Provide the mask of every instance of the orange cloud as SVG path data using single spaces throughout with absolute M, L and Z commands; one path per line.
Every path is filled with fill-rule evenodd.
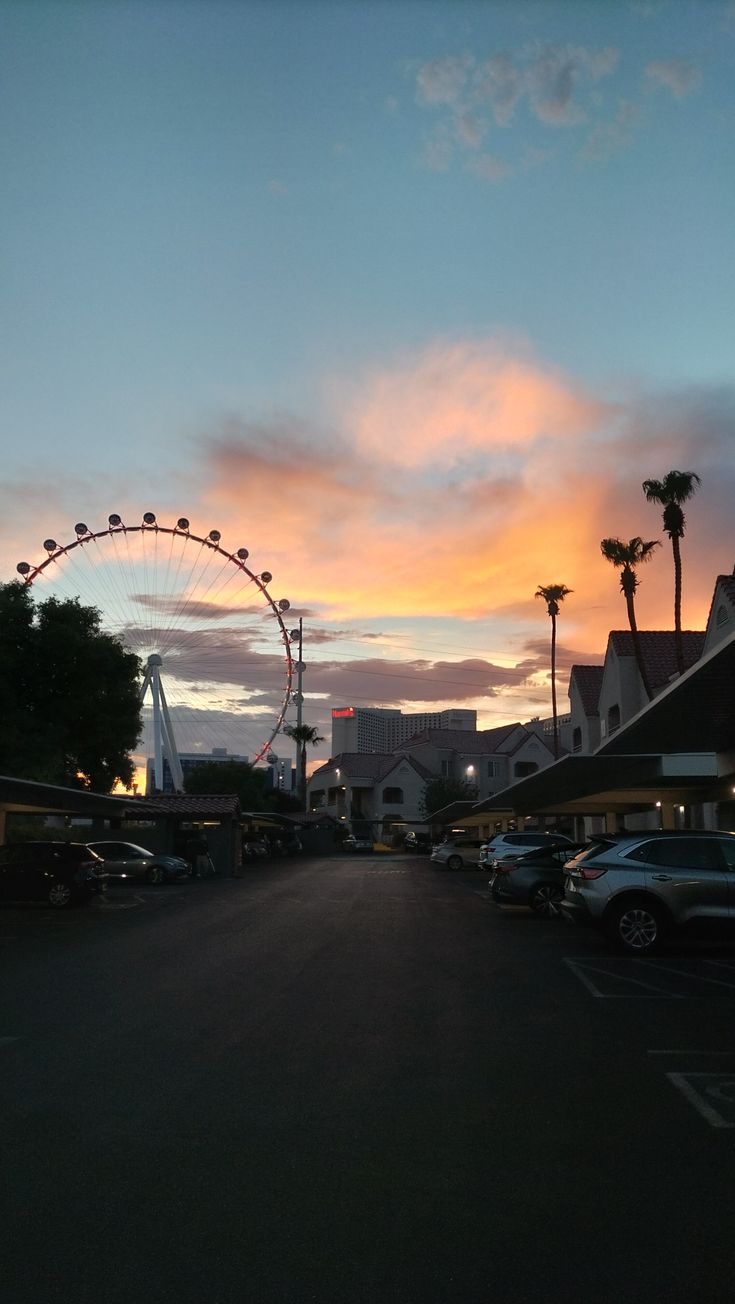
M 461 463 L 469 454 L 519 449 L 543 438 L 566 438 L 578 436 L 598 425 L 606 407 L 524 357 L 514 356 L 495 342 L 435 346 L 402 366 L 369 376 L 349 405 L 348 420 L 361 455 L 382 458 L 409 467 L 425 466 L 427 459 L 445 468 Z
M 489 621 L 488 655 L 506 650 L 514 665 L 525 642 L 543 628 L 545 613 L 533 596 L 539 583 L 562 582 L 574 590 L 562 611 L 563 638 L 572 646 L 602 652 L 609 629 L 627 624 L 618 576 L 600 555 L 599 540 L 606 535 L 661 537 L 660 515 L 642 498 L 641 480 L 677 465 L 699 470 L 708 494 L 722 493 L 718 526 L 695 499 L 684 551 L 692 581 L 685 580 L 685 621 L 702 626 L 717 569 L 730 569 L 729 557 L 704 556 L 703 535 L 721 536 L 729 511 L 722 484 L 732 485 L 725 424 L 714 419 L 716 404 L 698 398 L 691 413 L 678 400 L 625 394 L 601 398 L 506 343 L 474 342 L 434 347 L 365 378 L 352 391 L 331 389 L 335 408 L 331 424 L 341 438 L 279 422 L 268 428 L 235 423 L 207 442 L 209 501 L 254 539 L 258 535 L 282 590 L 298 605 L 307 605 L 328 621 L 385 618 L 453 618 L 470 626 Z M 671 622 L 671 581 L 667 539 L 641 576 L 639 612 L 642 626 L 666 628 Z

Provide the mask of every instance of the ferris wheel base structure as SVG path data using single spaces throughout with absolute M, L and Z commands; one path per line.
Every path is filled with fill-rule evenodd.
M 146 669 L 140 692 L 140 701 L 144 700 L 147 693 L 150 689 L 153 707 L 154 765 L 155 788 L 160 792 L 164 790 L 164 756 L 167 761 L 175 792 L 183 792 L 184 788 L 182 767 L 175 742 L 173 730 L 160 672 L 163 663 L 160 655 L 154 653 L 148 657 Z

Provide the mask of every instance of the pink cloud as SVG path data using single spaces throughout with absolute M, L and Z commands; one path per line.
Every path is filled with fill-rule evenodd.
M 581 435 L 599 422 L 605 407 L 551 371 L 492 342 L 438 345 L 395 368 L 372 374 L 363 385 L 348 416 L 361 454 L 384 457 L 409 467 L 434 462 L 445 468 L 461 462 L 470 453 L 524 447 L 541 438 Z

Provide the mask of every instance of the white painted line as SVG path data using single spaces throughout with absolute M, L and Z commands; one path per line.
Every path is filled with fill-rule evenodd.
M 595 987 L 585 974 L 580 971 L 575 961 L 570 958 L 565 957 L 564 962 L 587 989 L 591 994 L 597 998 L 604 998 L 604 994 Z
M 708 1101 L 692 1080 L 696 1079 L 710 1097 L 720 1100 L 731 1106 L 735 1103 L 735 1080 L 731 1075 L 699 1073 L 690 1074 L 674 1073 L 666 1073 L 667 1077 L 712 1127 L 720 1129 L 735 1129 L 735 1120 L 729 1121 L 716 1109 Z
M 585 961 L 581 962 L 565 956 L 564 961 L 588 990 L 598 999 L 624 1000 L 635 999 L 688 999 L 679 993 L 673 993 L 655 985 L 616 971 L 611 971 Z M 616 983 L 629 985 L 646 989 L 646 993 L 632 992 L 604 992 L 589 979 L 585 970 L 605 977 Z M 653 991 L 653 996 L 649 995 Z
M 706 959 L 705 958 L 704 963 L 715 966 L 735 971 L 735 965 L 722 961 Z
M 693 973 L 690 971 L 678 969 L 672 966 L 664 965 L 660 963 L 634 959 L 633 963 L 645 965 L 650 970 L 672 973 L 681 978 L 722 986 L 731 990 L 735 990 L 735 982 L 727 982 L 720 979 L 704 977 L 704 975 Z
M 650 1055 L 692 1056 L 699 1055 L 709 1057 L 713 1056 L 726 1057 L 735 1055 L 735 1051 L 728 1051 L 716 1050 L 712 1051 L 706 1050 L 695 1050 L 679 1049 L 675 1050 L 663 1049 L 650 1049 L 646 1052 Z

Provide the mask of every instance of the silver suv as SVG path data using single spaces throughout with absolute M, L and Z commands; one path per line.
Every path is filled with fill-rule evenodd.
M 532 851 L 544 849 L 569 841 L 571 855 L 573 843 L 566 835 L 536 831 L 512 832 L 495 834 L 492 839 L 481 848 L 479 864 L 481 868 L 491 868 L 496 861 L 501 859 L 505 860 L 522 856 Z
M 642 832 L 605 836 L 567 862 L 565 869 L 565 895 L 560 907 L 567 920 L 599 926 L 618 948 L 638 956 L 653 951 L 670 930 L 692 924 L 735 922 L 735 833 L 688 831 L 684 832 Z

